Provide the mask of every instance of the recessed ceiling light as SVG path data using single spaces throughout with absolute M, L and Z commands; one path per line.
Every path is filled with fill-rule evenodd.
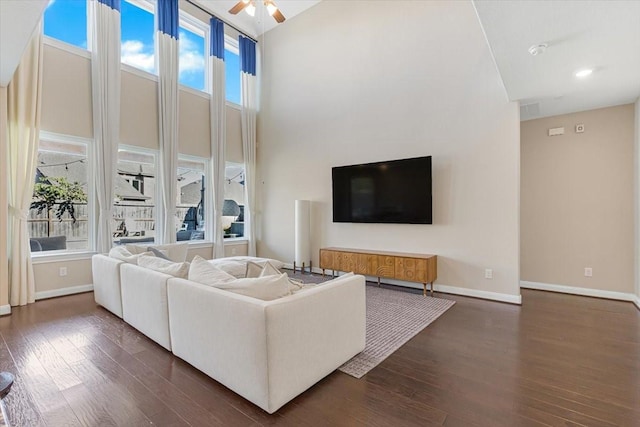
M 545 43 L 541 43 L 543 44 L 534 45 L 529 48 L 528 51 L 532 56 L 536 56 L 541 54 L 545 52 L 548 45 Z
M 592 74 L 593 70 L 594 69 L 584 69 L 577 72 L 576 72 L 575 76 L 581 78 L 587 77 L 588 76 Z

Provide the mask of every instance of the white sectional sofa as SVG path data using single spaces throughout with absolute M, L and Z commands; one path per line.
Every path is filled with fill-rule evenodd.
M 120 268 L 125 262 L 102 254 L 97 254 L 92 257 L 92 269 L 94 292 L 94 297 L 97 304 L 105 308 L 122 319 L 122 306 L 121 289 Z
M 364 349 L 366 332 L 365 278 L 359 275 L 351 275 L 334 279 L 321 285 L 270 301 L 265 301 L 168 275 L 132 264 L 118 263 L 119 275 L 114 274 L 115 263 L 98 254 L 92 262 L 99 267 L 94 272 L 94 287 L 96 302 L 121 317 L 128 323 L 168 350 L 269 413 L 274 412 Z M 96 278 L 96 272 L 103 272 L 110 268 L 109 277 L 119 280 L 118 286 L 108 282 L 105 275 Z M 119 307 L 115 300 L 119 295 L 121 299 Z

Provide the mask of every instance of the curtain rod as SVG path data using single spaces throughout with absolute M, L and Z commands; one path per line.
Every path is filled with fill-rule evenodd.
M 211 16 L 221 20 L 225 25 L 227 25 L 232 28 L 238 32 L 242 35 L 250 39 L 254 42 L 257 43 L 258 41 L 253 37 L 248 35 L 243 31 L 239 29 L 235 26 L 230 23 L 226 20 L 214 14 L 210 11 L 206 9 L 205 9 L 193 1 L 191 0 L 186 0 L 187 2 L 202 11 Z

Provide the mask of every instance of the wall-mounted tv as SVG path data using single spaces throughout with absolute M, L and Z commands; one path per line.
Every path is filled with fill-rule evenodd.
M 333 222 L 369 223 L 432 224 L 432 179 L 431 156 L 337 167 L 332 167 L 333 215 Z

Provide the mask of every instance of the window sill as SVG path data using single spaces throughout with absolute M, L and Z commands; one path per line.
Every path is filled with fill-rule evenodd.
M 244 242 L 248 242 L 248 238 L 244 237 L 235 237 L 233 238 L 226 238 L 222 241 L 226 244 L 226 243 L 233 244 L 241 244 Z
M 89 260 L 97 252 L 87 251 L 46 251 L 47 253 L 39 252 L 31 253 L 32 263 L 34 265 L 59 262 L 64 261 L 72 261 Z

